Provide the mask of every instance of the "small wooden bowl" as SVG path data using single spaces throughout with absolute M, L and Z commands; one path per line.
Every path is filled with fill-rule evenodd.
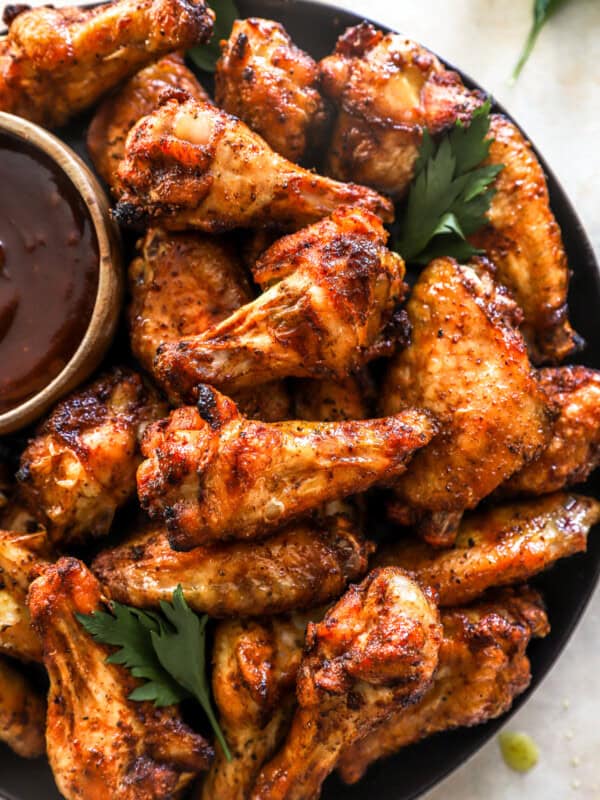
M 0 132 L 12 135 L 44 152 L 61 168 L 80 194 L 89 212 L 98 242 L 99 260 L 98 287 L 94 306 L 88 327 L 76 351 L 64 368 L 47 386 L 23 403 L 0 415 L 0 435 L 15 431 L 33 422 L 67 393 L 88 377 L 99 364 L 112 340 L 119 317 L 123 293 L 123 285 L 119 231 L 109 215 L 109 203 L 105 193 L 97 180 L 78 155 L 55 136 L 37 125 L 17 116 L 0 112 Z

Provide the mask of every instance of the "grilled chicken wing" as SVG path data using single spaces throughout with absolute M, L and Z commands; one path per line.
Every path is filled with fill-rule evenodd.
M 50 554 L 45 531 L 30 534 L 4 530 L 0 532 L 0 651 L 25 661 L 41 661 L 42 656 L 39 638 L 31 626 L 27 600 L 30 583 L 47 564 Z
M 540 370 L 539 375 L 542 386 L 559 410 L 559 415 L 554 424 L 552 439 L 539 457 L 525 466 L 500 487 L 499 492 L 505 496 L 524 495 L 541 495 L 583 482 L 600 463 L 600 372 L 581 366 L 568 366 L 560 368 L 548 368 Z
M 202 334 L 161 346 L 155 361 L 155 370 L 172 395 L 192 401 L 198 384 L 209 383 L 229 392 L 285 376 L 342 378 L 374 356 L 389 352 L 398 333 L 398 305 L 405 292 L 403 260 L 385 247 L 388 236 L 378 217 L 365 211 L 346 207 L 335 212 L 332 216 L 277 242 L 259 260 L 253 269 L 257 282 L 267 289 L 263 294 Z
M 171 229 L 197 228 L 213 234 L 236 227 L 280 225 L 296 229 L 322 218 L 341 205 L 357 205 L 379 214 L 386 222 L 393 219 L 393 204 L 370 189 L 352 184 L 343 184 L 310 172 L 288 161 L 270 149 L 264 140 L 236 118 L 208 104 L 189 100 L 183 102 L 173 99 L 139 122 L 132 130 L 127 139 L 125 159 L 119 167 L 119 179 L 126 189 L 114 213 L 120 222 L 134 225 L 143 220 L 159 220 L 164 227 Z
M 96 112 L 88 130 L 87 139 L 87 148 L 96 170 L 108 185 L 117 197 L 120 193 L 120 186 L 118 182 L 118 166 L 124 156 L 126 136 L 138 120 L 155 110 L 170 90 L 182 90 L 198 101 L 209 101 L 208 95 L 194 75 L 186 66 L 181 55 L 173 53 L 140 70 L 115 93 L 104 100 Z
M 531 637 L 544 637 L 550 629 L 541 599 L 537 593 L 525 587 L 514 590 L 504 590 L 473 606 L 442 612 L 443 637 L 439 653 L 439 665 L 432 687 L 421 701 L 394 714 L 370 735 L 342 753 L 338 768 L 344 782 L 354 783 L 362 777 L 371 763 L 435 733 L 457 727 L 481 724 L 506 712 L 516 697 L 528 687 L 531 676 L 526 650 Z
M 427 449 L 417 455 L 408 471 L 395 485 L 397 500 L 392 509 L 392 517 L 404 525 L 417 521 L 421 532 L 431 543 L 446 544 L 452 543 L 462 511 L 474 507 L 503 481 L 540 452 L 550 438 L 548 402 L 530 366 L 523 340 L 516 327 L 518 309 L 503 288 L 496 285 L 483 260 L 464 267 L 447 258 L 434 260 L 422 273 L 408 302 L 407 309 L 412 328 L 411 342 L 391 363 L 383 390 L 383 410 L 386 415 L 411 406 L 423 406 L 435 414 L 442 425 L 441 432 Z
M 22 495 L 31 511 L 45 526 L 52 543 L 62 546 L 93 536 L 105 535 L 109 530 L 115 511 L 135 493 L 135 472 L 140 460 L 138 439 L 145 425 L 166 413 L 166 407 L 135 372 L 118 368 L 105 374 L 82 390 L 76 392 L 60 403 L 25 449 L 17 475 Z
M 71 117 L 91 106 L 106 92 L 150 62 L 172 51 L 207 41 L 212 33 L 214 14 L 202 0 L 118 0 L 92 8 L 67 7 L 58 9 L 42 6 L 22 12 L 12 20 L 7 37 L 0 42 L 0 110 L 7 111 L 50 127 L 62 125 Z
M 365 490 L 378 481 L 388 482 L 403 472 L 414 450 L 427 444 L 435 432 L 435 425 L 427 414 L 414 410 L 383 419 L 325 423 L 286 422 L 269 424 L 245 419 L 230 399 L 205 386 L 201 392 L 198 407 L 177 408 L 168 418 L 149 427 L 141 447 L 147 459 L 137 470 L 138 494 L 143 508 L 154 518 L 162 518 L 166 524 L 171 545 L 177 549 L 186 550 L 223 539 L 249 539 L 263 536 L 291 519 L 310 512 L 326 502 Z
M 371 387 L 367 376 L 353 376 L 340 381 L 326 380 L 311 380 L 297 381 L 294 390 L 294 408 L 296 417 L 302 420 L 331 422 L 347 420 L 359 420 L 368 418 L 370 409 L 369 394 Z
M 222 54 L 215 71 L 215 99 L 219 106 L 242 120 L 262 137 L 275 151 L 291 161 L 297 162 L 322 139 L 327 122 L 327 114 L 324 102 L 319 92 L 319 76 L 317 64 L 307 53 L 296 47 L 281 24 L 266 19 L 248 18 L 234 22 L 230 37 L 222 46 Z
M 441 631 L 438 612 L 429 595 L 400 570 L 391 567 L 373 571 L 359 586 L 353 586 L 327 613 L 321 623 L 308 625 L 306 648 L 298 671 L 297 692 L 299 706 L 283 749 L 262 769 L 250 798 L 257 800 L 309 800 L 319 796 L 322 783 L 335 766 L 342 750 L 362 738 L 395 711 L 413 702 L 427 690 L 437 665 Z
M 587 535 L 591 527 L 600 521 L 600 503 L 591 498 L 570 494 L 558 493 L 533 500 L 523 501 L 470 514 L 462 519 L 453 548 L 440 551 L 422 542 L 403 539 L 381 549 L 376 556 L 376 564 L 398 566 L 412 573 L 421 584 L 433 587 L 438 592 L 440 606 L 452 606 L 470 602 L 490 587 L 501 586 L 526 580 L 552 565 L 555 561 L 586 549 Z
M 493 115 L 489 132 L 493 139 L 486 163 L 505 165 L 493 184 L 496 191 L 487 215 L 491 223 L 470 237 L 476 246 L 484 249 L 497 268 L 498 279 L 510 289 L 524 313 L 523 332 L 535 363 L 561 361 L 580 345 L 580 340 L 571 327 L 568 318 L 567 298 L 569 270 L 559 227 L 551 210 L 545 174 L 530 145 L 515 125 L 500 115 Z
M 123 800 L 171 800 L 177 798 L 198 772 L 207 768 L 213 751 L 203 738 L 186 727 L 180 719 L 175 707 L 157 709 L 152 704 L 132 701 L 127 698 L 139 683 L 129 671 L 118 665 L 105 663 L 109 649 L 95 642 L 76 619 L 75 614 L 89 614 L 101 607 L 101 592 L 99 583 L 81 562 L 73 558 L 62 558 L 31 585 L 30 596 L 31 616 L 43 642 L 45 664 L 50 680 L 46 737 L 48 756 L 58 788 L 67 800 L 107 797 Z
M 46 709 L 44 699 L 23 675 L 6 659 L 0 657 L 0 742 L 4 742 L 19 756 L 27 758 L 37 758 L 45 753 L 45 742 L 44 738 Z
M 340 180 L 354 180 L 396 197 L 402 195 L 412 178 L 424 127 L 434 135 L 453 125 L 457 120 L 468 121 L 474 111 L 483 101 L 483 95 L 465 88 L 457 74 L 444 68 L 435 56 L 424 48 L 398 34 L 384 34 L 365 22 L 346 31 L 339 39 L 333 54 L 320 62 L 323 93 L 337 105 L 338 116 L 330 146 L 328 167 L 331 175 Z

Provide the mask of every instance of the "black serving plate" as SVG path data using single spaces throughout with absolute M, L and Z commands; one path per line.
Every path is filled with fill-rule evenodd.
M 372 800 L 412 800 L 432 787 L 460 765 L 488 741 L 506 720 L 506 716 L 482 726 L 440 734 L 402 751 L 398 755 L 373 765 L 361 782 L 348 788 L 333 775 L 325 785 L 322 800 Z M 534 641 L 529 648 L 533 677 L 530 689 L 516 701 L 511 713 L 521 706 L 538 686 L 566 645 L 591 595 L 600 574 L 600 535 L 590 535 L 588 552 L 563 561 L 534 581 L 544 594 L 553 631 L 546 639 Z M 575 328 L 587 340 L 587 348 L 575 360 L 600 369 L 600 326 L 597 321 L 600 310 L 600 272 L 589 241 L 577 215 L 556 177 L 540 157 L 547 175 L 553 211 L 560 225 L 573 275 L 569 296 L 570 316 Z M 363 18 L 337 8 L 306 0 L 237 0 L 241 17 L 258 16 L 280 20 L 298 45 L 317 59 L 331 52 L 338 35 L 347 27 L 356 24 Z M 3 791 L 12 800 L 60 800 L 46 760 L 25 762 L 0 745 L 0 797 Z M 85 119 L 62 132 L 63 138 L 85 157 L 84 142 Z M 585 487 L 585 491 L 600 497 L 600 476 Z M 481 88 L 472 79 L 463 74 L 466 85 Z

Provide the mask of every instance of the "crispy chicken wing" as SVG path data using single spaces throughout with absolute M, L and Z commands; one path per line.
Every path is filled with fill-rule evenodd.
M 559 410 L 559 415 L 555 422 L 551 441 L 538 458 L 526 465 L 500 487 L 499 492 L 505 496 L 546 494 L 569 486 L 584 482 L 591 473 L 600 463 L 600 372 L 581 366 L 567 366 L 559 368 L 548 368 L 540 370 L 539 375 L 542 386 Z
M 87 148 L 96 170 L 108 185 L 116 196 L 120 195 L 121 188 L 118 182 L 118 166 L 124 156 L 126 136 L 138 120 L 155 110 L 169 91 L 175 89 L 184 91 L 193 98 L 199 101 L 208 101 L 209 97 L 194 75 L 186 66 L 181 55 L 173 53 L 139 71 L 117 91 L 105 99 L 96 112 L 88 130 L 87 139 Z
M 437 665 L 441 631 L 438 612 L 427 590 L 423 592 L 404 572 L 394 568 L 374 570 L 360 585 L 354 585 L 327 613 L 320 624 L 309 623 L 305 651 L 298 671 L 297 692 L 299 706 L 284 746 L 262 770 L 250 797 L 254 800 L 307 800 L 319 797 L 323 781 L 335 767 L 341 751 L 366 735 L 395 711 L 415 701 L 427 690 Z
M 440 606 L 452 606 L 470 602 L 490 587 L 501 586 L 526 580 L 552 565 L 557 560 L 585 550 L 588 533 L 591 527 L 600 521 L 600 503 L 592 498 L 570 494 L 558 493 L 533 500 L 528 500 L 473 513 L 463 518 L 453 548 L 440 551 L 425 543 L 404 538 L 381 549 L 376 556 L 376 564 L 398 566 L 412 573 L 421 584 L 433 587 L 438 592 Z
M 44 525 L 53 544 L 63 546 L 93 536 L 105 535 L 109 530 L 115 511 L 135 493 L 135 472 L 141 459 L 138 447 L 138 440 L 146 424 L 166 414 L 166 407 L 136 373 L 130 370 L 115 368 L 61 402 L 41 427 L 22 454 L 20 470 L 17 474 L 22 495 L 29 508 Z
M 238 117 L 261 136 L 275 151 L 291 161 L 297 162 L 322 139 L 327 122 L 327 112 L 319 90 L 319 76 L 317 64 L 307 53 L 296 47 L 280 23 L 258 18 L 248 18 L 234 22 L 230 37 L 222 46 L 222 54 L 215 71 L 215 97 L 217 104 L 231 114 Z
M 343 378 L 370 358 L 390 351 L 403 317 L 396 312 L 406 288 L 403 282 L 404 264 L 400 256 L 385 248 L 388 235 L 378 217 L 359 209 L 344 207 L 331 216 L 277 242 L 259 259 L 253 271 L 257 282 L 267 289 L 263 294 L 202 334 L 163 345 L 158 352 L 155 369 L 162 383 L 169 387 L 170 393 L 188 400 L 194 399 L 197 384 L 209 383 L 229 392 L 285 376 Z
M 287 422 L 269 424 L 245 419 L 232 401 L 209 387 L 203 386 L 197 407 L 183 407 L 172 412 L 170 417 L 149 427 L 141 445 L 147 459 L 137 470 L 138 494 L 143 508 L 154 518 L 161 518 L 166 524 L 171 545 L 177 549 L 186 550 L 223 539 L 251 539 L 266 535 L 289 520 L 312 511 L 326 502 L 365 490 L 377 482 L 389 482 L 404 471 L 414 450 L 427 444 L 435 432 L 435 424 L 426 413 L 411 409 L 396 416 L 372 420 L 323 423 Z
M 369 418 L 370 405 L 368 395 L 371 390 L 367 376 L 356 376 L 352 375 L 341 381 L 327 380 L 305 380 L 296 382 L 294 394 L 294 408 L 297 419 L 331 422 L 346 420 L 357 420 Z
M 45 753 L 45 725 L 46 707 L 44 699 L 25 677 L 7 660 L 0 657 L 0 742 L 4 742 L 19 756 L 27 758 L 37 758 Z
M 115 211 L 116 218 L 124 224 L 136 224 L 140 221 L 159 220 L 164 227 L 171 229 L 197 228 L 212 233 L 240 227 L 280 225 L 296 229 L 322 218 L 341 205 L 358 205 L 381 215 L 386 222 L 393 219 L 392 203 L 367 187 L 340 183 L 308 171 L 288 161 L 270 149 L 264 140 L 236 118 L 206 103 L 173 99 L 139 122 L 132 130 L 127 138 L 125 159 L 119 167 L 119 179 L 126 189 Z
M 366 738 L 343 752 L 338 768 L 343 779 L 349 784 L 358 781 L 372 762 L 435 733 L 457 727 L 478 725 L 507 712 L 515 698 L 527 688 L 531 677 L 526 649 L 531 637 L 544 637 L 550 629 L 541 599 L 537 593 L 525 587 L 514 590 L 504 590 L 471 607 L 442 611 L 443 637 L 439 653 L 439 665 L 432 687 L 421 701 L 394 714 Z
M 406 307 L 412 327 L 411 343 L 391 363 L 383 390 L 383 410 L 386 415 L 411 406 L 423 406 L 435 414 L 442 424 L 441 432 L 427 449 L 415 457 L 409 470 L 395 485 L 397 500 L 392 509 L 392 517 L 403 524 L 417 522 L 421 532 L 431 543 L 448 544 L 452 542 L 462 511 L 474 507 L 503 481 L 540 452 L 549 440 L 550 426 L 548 402 L 531 368 L 523 340 L 515 324 L 518 320 L 518 310 L 504 289 L 495 284 L 485 262 L 479 261 L 465 267 L 446 257 L 434 261 L 422 272 Z
M 30 612 L 43 643 L 45 664 L 50 680 L 46 737 L 48 756 L 58 788 L 67 800 L 108 797 L 123 800 L 172 800 L 177 798 L 198 772 L 207 768 L 213 751 L 204 739 L 183 724 L 175 707 L 156 709 L 153 704 L 128 700 L 128 696 L 139 683 L 126 668 L 105 662 L 109 649 L 93 640 L 76 619 L 75 614 L 89 614 L 101 607 L 101 592 L 99 583 L 81 562 L 73 558 L 62 558 L 33 583 L 30 592 Z
M 50 127 L 62 125 L 71 117 L 91 106 L 107 91 L 148 63 L 172 51 L 207 41 L 212 33 L 214 15 L 203 0 L 118 0 L 93 8 L 66 7 L 58 9 L 42 6 L 20 13 L 12 20 L 7 37 L 0 42 L 0 109 Z
M 328 167 L 331 175 L 340 180 L 354 180 L 396 197 L 400 196 L 411 181 L 424 127 L 435 135 L 458 121 L 466 122 L 483 100 L 481 93 L 466 89 L 457 73 L 447 70 L 434 55 L 419 45 L 398 34 L 383 34 L 367 22 L 346 31 L 339 39 L 334 53 L 320 62 L 323 92 L 337 105 L 338 115 L 330 147 Z

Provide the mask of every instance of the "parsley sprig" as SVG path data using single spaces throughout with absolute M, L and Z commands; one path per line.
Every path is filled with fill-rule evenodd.
M 459 122 L 436 144 L 429 132 L 425 130 L 403 216 L 400 221 L 400 232 L 394 246 L 407 262 L 426 263 L 436 256 L 445 255 L 465 260 L 478 252 L 465 238 L 487 223 L 486 215 L 495 191 L 491 186 L 503 165 L 480 165 L 488 155 L 491 139 L 487 138 L 490 125 L 490 104 L 489 99 L 475 111 L 468 127 Z
M 200 618 L 190 609 L 184 597 L 182 589 L 179 585 L 173 594 L 172 603 L 160 601 L 160 613 L 140 610 L 117 602 L 110 602 L 110 612 L 96 611 L 89 615 L 77 614 L 77 619 L 96 641 L 120 648 L 106 658 L 107 663 L 119 664 L 129 669 L 133 676 L 145 681 L 128 696 L 135 701 L 153 701 L 157 707 L 168 706 L 193 696 L 200 704 L 207 716 L 226 757 L 231 761 L 231 754 L 213 711 L 206 676 L 206 658 L 205 647 L 207 614 Z
M 210 0 L 207 4 L 215 13 L 216 17 L 212 36 L 209 42 L 194 47 L 188 50 L 187 54 L 198 68 L 208 72 L 214 72 L 218 60 L 221 54 L 220 41 L 229 37 L 234 22 L 239 16 L 239 12 L 233 0 Z
M 526 41 L 519 59 L 514 69 L 512 79 L 516 80 L 520 74 L 532 51 L 536 42 L 540 32 L 552 14 L 569 0 L 533 0 L 533 21 Z

